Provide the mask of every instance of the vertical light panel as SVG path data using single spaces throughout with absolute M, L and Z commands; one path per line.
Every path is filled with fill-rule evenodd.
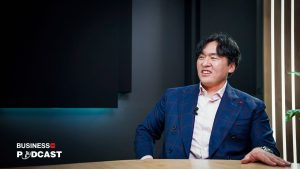
M 298 121 L 296 117 L 292 118 L 291 122 L 285 122 L 285 116 L 288 109 L 296 109 L 296 98 L 297 94 L 296 87 L 296 78 L 295 74 L 289 75 L 288 72 L 295 72 L 297 68 L 296 51 L 296 32 L 295 26 L 298 22 L 295 22 L 295 9 L 296 11 L 295 0 L 286 1 L 284 0 L 277 1 L 273 0 L 266 0 L 264 9 L 271 13 L 265 13 L 264 17 L 266 25 L 266 37 L 270 36 L 270 42 L 265 43 L 264 47 L 267 51 L 264 56 L 267 66 L 264 68 L 266 72 L 270 72 L 270 83 L 266 83 L 265 89 L 267 89 L 265 94 L 267 101 L 267 106 L 271 108 L 272 118 L 272 126 L 274 139 L 278 143 L 282 143 L 282 147 L 281 152 L 283 159 L 287 160 L 287 158 L 295 163 L 299 162 L 297 149 L 299 145 L 299 140 L 297 140 L 299 133 L 296 123 Z M 280 42 L 280 52 L 276 52 L 277 48 L 275 48 Z M 291 91 L 291 96 L 287 95 L 286 90 L 290 93 Z M 291 76 L 291 80 L 286 79 L 287 76 Z M 291 55 L 285 55 L 290 51 Z M 290 38 L 290 40 L 286 41 L 286 38 Z M 291 107 L 286 107 L 290 104 L 291 102 Z M 287 67 L 290 63 L 291 68 Z M 291 43 L 287 46 L 288 41 Z M 269 76 L 264 79 L 268 80 Z M 291 123 L 291 126 L 286 124 Z M 276 121 L 280 119 L 282 121 Z
M 295 37 L 294 30 L 294 0 L 291 0 L 291 72 L 295 72 L 295 42 L 294 35 Z M 296 118 L 295 116 L 292 120 L 292 124 L 293 142 L 293 159 L 294 163 L 297 163 L 297 152 L 296 135 Z M 295 75 L 292 75 L 291 78 L 291 85 L 292 109 L 296 109 L 295 100 Z
M 284 8 L 285 2 L 284 0 L 281 0 L 281 89 L 282 101 L 281 99 L 282 105 L 282 132 L 283 150 L 283 157 L 286 161 L 287 159 L 286 140 L 286 127 L 285 118 L 286 108 L 285 99 L 286 101 L 285 94 L 285 44 L 284 27 L 285 21 L 284 16 L 285 16 L 284 12 L 285 12 Z
M 275 97 L 275 27 L 274 29 L 275 25 L 274 19 L 275 15 L 274 0 L 271 0 L 271 94 L 272 116 L 272 120 L 273 136 L 276 142 L 276 120 Z

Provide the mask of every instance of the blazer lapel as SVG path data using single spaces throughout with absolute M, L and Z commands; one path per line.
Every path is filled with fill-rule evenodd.
M 210 137 L 209 148 L 209 157 L 207 158 L 211 158 L 227 135 L 239 114 L 242 107 L 242 103 L 243 103 L 238 97 L 234 91 L 234 90 L 228 83 L 227 86 L 217 111 L 213 125 L 212 132 Z
M 185 91 L 182 96 L 181 104 L 177 105 L 179 106 L 180 114 L 180 119 L 182 134 L 182 136 L 184 148 L 187 158 L 190 156 L 189 155 L 191 144 L 193 132 L 194 125 L 195 113 L 194 112 L 197 105 L 198 98 L 199 92 L 199 83 L 198 85 L 194 85 L 192 89 L 188 90 Z

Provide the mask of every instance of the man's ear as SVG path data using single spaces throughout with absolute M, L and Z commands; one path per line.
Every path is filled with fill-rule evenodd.
M 230 62 L 229 67 L 228 73 L 233 73 L 235 71 L 236 67 L 237 66 L 233 63 L 231 63 Z

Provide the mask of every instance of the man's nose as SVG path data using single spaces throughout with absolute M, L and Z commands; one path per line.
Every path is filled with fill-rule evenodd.
M 211 64 L 210 59 L 209 57 L 205 57 L 202 63 L 203 66 L 210 66 L 210 62 Z

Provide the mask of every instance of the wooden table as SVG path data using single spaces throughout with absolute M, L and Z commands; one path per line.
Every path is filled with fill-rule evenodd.
M 275 169 L 273 168 L 282 169 L 300 169 L 300 163 L 294 164 L 290 167 L 273 167 L 258 163 L 245 164 L 241 164 L 239 160 L 179 160 L 169 159 L 165 160 L 159 159 L 154 160 L 131 160 L 109 161 L 97 162 L 81 163 L 67 164 L 55 165 L 23 167 L 19 167 L 14 169 Z

